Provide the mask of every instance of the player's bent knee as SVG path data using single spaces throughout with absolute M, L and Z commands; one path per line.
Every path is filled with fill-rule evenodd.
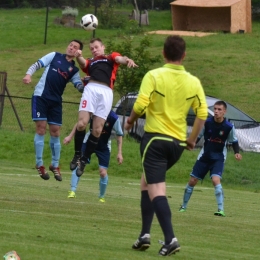
M 100 176 L 101 178 L 105 178 L 107 176 L 107 172 L 103 170 L 100 170 Z

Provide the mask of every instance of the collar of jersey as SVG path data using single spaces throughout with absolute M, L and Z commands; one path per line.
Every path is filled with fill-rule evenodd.
M 177 70 L 185 70 L 183 65 L 178 65 L 168 63 L 164 64 L 163 68 L 164 67 L 169 68 Z

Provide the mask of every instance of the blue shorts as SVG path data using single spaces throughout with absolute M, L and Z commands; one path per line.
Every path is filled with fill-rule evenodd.
M 210 176 L 212 179 L 212 176 L 219 176 L 221 179 L 224 168 L 224 161 L 222 160 L 207 160 L 206 162 L 205 158 L 203 161 L 199 160 L 197 160 L 190 175 L 191 176 L 196 178 L 200 180 L 203 180 L 207 173 L 210 172 Z
M 31 106 L 32 112 L 32 120 L 35 121 L 43 120 L 48 122 L 48 124 L 60 125 L 61 127 L 62 123 L 62 103 L 43 98 L 40 96 L 32 96 Z
M 95 153 L 98 159 L 100 169 L 101 168 L 108 169 L 109 165 L 110 157 L 110 152 L 108 146 L 107 149 L 103 149 L 102 151 L 98 150 L 95 150 Z M 83 143 L 82 148 L 82 152 L 83 154 L 86 148 L 86 143 Z
M 142 158 L 142 162 L 146 181 L 147 184 L 153 184 L 163 182 L 165 182 L 166 176 L 166 171 L 172 167 L 180 158 L 184 150 L 184 146 L 182 146 L 180 141 L 172 137 L 160 134 L 149 133 L 145 133 L 142 138 L 141 143 L 140 149 Z

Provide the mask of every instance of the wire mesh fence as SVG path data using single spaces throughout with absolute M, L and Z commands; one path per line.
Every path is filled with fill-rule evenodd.
M 32 120 L 31 115 L 31 98 L 22 97 L 14 96 L 0 95 L 0 98 L 4 104 L 2 114 L 2 119 L 0 122 L 0 129 L 11 131 L 24 131 L 30 133 L 35 133 L 35 126 Z M 78 117 L 78 111 L 79 103 L 67 102 L 63 102 L 63 116 L 62 131 L 69 133 L 74 125 L 77 121 Z M 1 115 L 1 110 L 0 113 Z
M 0 130 L 15 131 L 22 131 L 30 133 L 35 133 L 35 127 L 34 123 L 31 118 L 31 98 L 22 97 L 5 95 L 0 95 L 0 100 L 3 108 L 2 112 L 0 106 L 0 115 L 3 115 L 0 118 Z M 237 135 L 241 148 L 245 151 L 251 151 L 260 152 L 260 123 L 255 121 L 239 120 L 229 119 L 235 126 Z M 63 116 L 62 131 L 65 135 L 69 134 L 74 125 L 77 121 L 78 115 L 78 111 L 79 103 L 73 102 L 67 102 L 63 101 Z M 130 135 L 139 141 L 144 131 L 145 117 L 141 117 L 143 118 L 138 119 L 138 123 L 134 125 L 133 129 L 130 131 Z M 115 112 L 118 114 L 122 124 L 125 122 L 126 118 L 123 118 L 123 115 L 129 116 L 129 113 L 122 113 L 122 105 L 118 107 L 114 107 Z M 188 128 L 193 125 L 188 122 L 191 118 L 187 118 Z

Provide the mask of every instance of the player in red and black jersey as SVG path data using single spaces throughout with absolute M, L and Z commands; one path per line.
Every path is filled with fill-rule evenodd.
M 76 173 L 77 177 L 82 176 L 86 163 L 88 163 L 91 155 L 95 150 L 103 128 L 104 124 L 111 109 L 113 100 L 113 91 L 112 91 L 116 77 L 117 68 L 120 64 L 127 65 L 129 68 L 137 66 L 133 60 L 116 52 L 112 52 L 110 55 L 105 55 L 105 47 L 100 38 L 93 38 L 90 42 L 90 50 L 93 56 L 92 58 L 86 59 L 82 56 L 82 51 L 78 50 L 76 58 L 82 70 L 89 76 L 89 80 L 84 89 L 79 108 L 79 114 L 77 128 L 74 139 L 75 149 L 75 154 L 70 164 L 70 170 L 75 170 L 76 161 L 78 165 Z M 87 141 L 85 153 L 81 156 L 81 147 L 84 139 L 86 127 L 92 114 L 93 126 L 92 131 Z

